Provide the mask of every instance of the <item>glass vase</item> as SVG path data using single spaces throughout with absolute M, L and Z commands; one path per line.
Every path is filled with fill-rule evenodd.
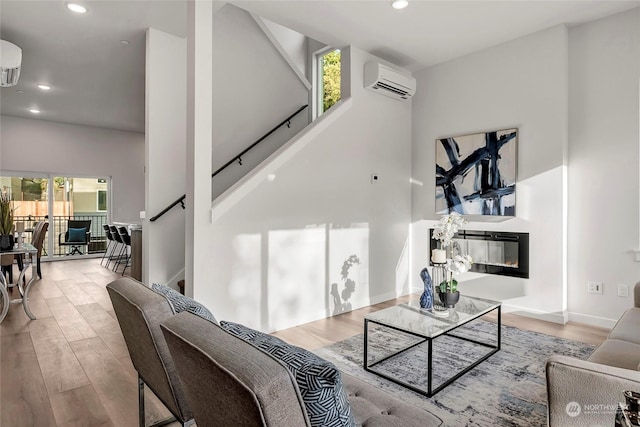
M 446 268 L 446 264 L 434 264 L 432 271 L 432 280 L 436 296 L 439 291 L 439 286 L 442 282 L 446 280 L 446 275 L 447 273 Z

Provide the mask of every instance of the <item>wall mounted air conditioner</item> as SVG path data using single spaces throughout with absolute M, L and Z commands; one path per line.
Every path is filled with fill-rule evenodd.
M 397 99 L 407 99 L 414 95 L 416 90 L 416 80 L 412 77 L 402 73 L 384 65 L 374 62 L 366 62 L 364 69 L 364 87 L 377 93 Z
M 22 50 L 14 44 L 4 40 L 0 40 L 0 87 L 8 87 L 15 86 L 17 83 L 20 75 L 20 71 L 22 56 Z

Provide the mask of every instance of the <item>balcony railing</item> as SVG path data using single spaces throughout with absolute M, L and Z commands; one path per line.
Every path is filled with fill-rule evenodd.
M 68 228 L 68 220 L 91 220 L 90 232 L 91 232 L 89 245 L 83 247 L 83 254 L 99 254 L 104 253 L 107 245 L 107 241 L 103 225 L 107 223 L 106 214 L 80 214 L 68 216 L 53 216 L 52 218 L 48 216 L 14 216 L 14 222 L 24 222 L 27 232 L 24 237 L 26 241 L 31 241 L 31 236 L 29 230 L 33 230 L 33 226 L 39 221 L 46 220 L 50 223 L 43 246 L 43 256 L 49 255 L 54 257 L 67 255 L 70 248 L 67 246 L 62 246 L 58 245 L 58 236 L 65 233 Z M 53 243 L 53 254 L 50 253 L 51 249 L 49 245 L 51 239 Z M 64 235 L 62 239 L 64 242 Z

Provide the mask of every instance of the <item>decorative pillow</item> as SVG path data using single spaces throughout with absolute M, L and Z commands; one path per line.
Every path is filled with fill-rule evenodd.
M 68 231 L 68 238 L 67 242 L 78 242 L 78 243 L 82 242 L 82 243 L 86 242 L 86 228 L 69 228 Z
M 153 283 L 151 289 L 162 295 L 169 301 L 174 313 L 178 313 L 186 311 L 199 316 L 214 323 L 219 324 L 213 315 L 205 306 L 165 285 Z
M 246 341 L 275 358 L 285 365 L 295 378 L 306 408 L 312 427 L 354 427 L 355 423 L 351 413 L 351 409 L 342 382 L 340 372 L 333 364 L 304 349 L 290 345 L 275 337 L 251 329 L 239 324 L 223 321 L 220 326 L 230 333 Z

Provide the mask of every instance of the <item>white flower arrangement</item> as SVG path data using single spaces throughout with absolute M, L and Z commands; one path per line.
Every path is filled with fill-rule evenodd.
M 445 248 L 450 245 L 455 234 L 458 232 L 459 228 L 467 223 L 463 216 L 455 212 L 450 214 L 442 216 L 438 224 L 436 225 L 432 234 L 432 238 L 441 242 L 441 247 Z
M 454 274 L 461 274 L 470 270 L 473 263 L 473 259 L 470 255 L 460 253 L 460 248 L 458 244 L 453 245 L 453 238 L 462 226 L 468 223 L 460 214 L 454 212 L 448 215 L 443 215 L 437 225 L 436 225 L 432 234 L 432 238 L 441 242 L 441 248 L 449 247 L 450 256 L 446 258 L 446 263 L 445 267 L 448 273 L 446 279 L 442 283 L 438 284 L 441 292 L 456 292 L 458 283 L 454 278 Z M 434 250 L 437 251 L 445 251 L 444 249 Z M 458 253 L 455 253 L 456 246 Z
M 469 271 L 473 263 L 473 261 L 470 255 L 463 255 L 457 254 L 459 255 L 455 255 L 453 259 L 448 259 L 446 266 L 447 270 L 453 274 L 458 273 L 456 274 L 461 274 Z

